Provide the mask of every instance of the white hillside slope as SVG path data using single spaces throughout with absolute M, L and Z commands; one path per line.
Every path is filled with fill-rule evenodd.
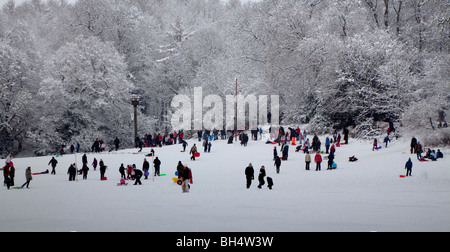
M 137 150 L 123 150 L 113 154 L 88 154 L 90 169 L 87 181 L 78 176 L 78 182 L 69 182 L 67 172 L 70 163 L 74 163 L 75 155 L 66 155 L 58 158 L 57 175 L 34 175 L 29 189 L 10 189 L 0 186 L 0 231 L 208 231 L 359 231 L 450 231 L 450 151 L 443 148 L 444 158 L 434 162 L 418 162 L 414 155 L 409 154 L 409 143 L 406 139 L 397 141 L 378 151 L 373 151 L 369 142 L 350 139 L 350 144 L 337 148 L 335 161 L 339 165 L 336 170 L 326 170 L 326 160 L 322 165 L 322 171 L 315 171 L 315 163 L 311 163 L 311 171 L 305 171 L 304 154 L 296 152 L 294 146 L 289 147 L 289 161 L 283 161 L 280 174 L 276 174 L 272 159 L 273 145 L 258 141 L 250 141 L 246 148 L 236 143 L 228 145 L 225 141 L 213 141 L 211 153 L 203 153 L 200 142 L 191 139 L 186 153 L 181 153 L 181 145 L 154 148 L 162 163 L 161 173 L 168 175 L 142 180 L 143 186 L 134 186 L 131 180 L 127 186 L 116 186 L 120 179 L 119 164 L 136 164 L 140 170 L 144 158 L 144 154 L 130 154 Z M 52 169 L 48 164 L 50 157 L 12 159 L 16 168 L 15 187 L 25 183 L 25 168 L 31 165 L 33 173 Z M 193 182 L 190 193 L 182 193 L 180 187 L 172 181 L 178 160 L 192 168 Z M 262 190 L 257 188 L 260 165 L 265 165 L 267 173 L 274 181 L 273 189 L 269 190 L 266 183 Z M 108 181 L 100 181 L 99 168 L 94 172 L 91 164 L 94 157 L 103 159 L 108 168 L 106 174 Z M 255 170 L 255 178 L 250 189 L 246 189 L 244 170 L 251 161 Z M 195 161 L 189 161 L 189 149 L 196 142 L 202 155 Z M 405 174 L 404 165 L 410 156 L 413 162 L 412 177 L 398 178 L 400 174 Z M 359 160 L 353 163 L 348 162 L 348 156 L 356 155 Z M 81 167 L 81 154 L 77 154 L 77 164 Z M 150 148 L 144 148 L 143 153 L 149 153 Z

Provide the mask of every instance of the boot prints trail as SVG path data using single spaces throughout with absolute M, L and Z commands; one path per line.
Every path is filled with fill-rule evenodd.
M 208 249 L 210 245 L 215 246 L 219 245 L 221 247 L 271 247 L 273 243 L 273 237 L 257 237 L 259 236 L 251 237 L 228 237 L 224 236 L 220 237 L 220 241 L 213 240 L 210 238 L 188 238 L 185 236 L 182 238 L 177 239 L 176 246 L 179 247 L 201 247 L 204 249 Z

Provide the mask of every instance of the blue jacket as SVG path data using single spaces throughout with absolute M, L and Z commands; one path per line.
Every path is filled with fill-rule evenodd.
M 411 160 L 410 159 L 406 162 L 405 167 L 407 169 L 412 169 L 412 167 L 413 165 Z

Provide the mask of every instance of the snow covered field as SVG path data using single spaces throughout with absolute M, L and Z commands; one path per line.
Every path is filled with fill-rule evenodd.
M 5 187 L 0 187 L 0 231 L 170 231 L 184 232 L 217 231 L 272 232 L 293 231 L 450 231 L 450 149 L 442 149 L 445 158 L 434 162 L 418 162 L 414 155 L 409 154 L 409 139 L 394 141 L 389 146 L 378 151 L 372 151 L 371 143 L 350 138 L 350 144 L 337 148 L 335 160 L 339 168 L 335 170 L 326 170 L 326 162 L 322 163 L 322 171 L 315 171 L 315 163 L 311 163 L 311 171 L 305 171 L 304 154 L 295 152 L 295 146 L 290 147 L 288 161 L 283 161 L 280 174 L 276 174 L 272 159 L 273 146 L 262 141 L 250 141 L 247 147 L 242 147 L 236 141 L 232 146 L 223 141 L 214 141 L 211 153 L 203 153 L 200 142 L 191 139 L 186 153 L 181 153 L 181 145 L 154 148 L 162 163 L 161 172 L 168 175 L 146 180 L 142 179 L 143 185 L 135 187 L 130 180 L 128 186 L 116 186 L 120 177 L 118 169 L 121 163 L 125 165 L 135 163 L 140 170 L 144 158 L 144 154 L 130 154 L 137 150 L 123 150 L 116 154 L 87 154 L 90 169 L 87 181 L 78 176 L 78 182 L 69 182 L 67 172 L 70 163 L 75 161 L 75 155 L 67 155 L 58 158 L 57 175 L 34 175 L 29 189 L 13 189 L 8 191 Z M 52 169 L 48 164 L 50 157 L 12 159 L 16 168 L 15 186 L 21 186 L 25 181 L 25 168 L 30 165 L 33 173 Z M 190 193 L 182 193 L 180 185 L 174 184 L 172 180 L 178 160 L 192 169 L 193 181 Z M 256 188 L 260 165 L 265 165 L 267 174 L 275 180 L 273 190 Z M 100 181 L 99 169 L 93 171 L 91 164 L 94 157 L 103 159 L 108 168 L 106 172 L 107 181 Z M 255 170 L 255 178 L 250 189 L 246 189 L 244 170 L 251 161 Z M 400 174 L 405 174 L 404 165 L 410 156 L 413 162 L 412 177 L 398 178 Z M 202 155 L 195 161 L 190 161 L 188 151 L 196 142 Z M 356 155 L 359 160 L 353 163 L 348 162 L 348 156 Z M 81 154 L 77 154 L 77 164 L 81 167 Z M 144 148 L 143 153 L 149 153 L 150 148 Z

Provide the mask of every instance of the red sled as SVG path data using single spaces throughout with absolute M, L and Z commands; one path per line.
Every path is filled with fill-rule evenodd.
M 405 176 L 407 175 L 401 175 L 398 177 L 403 178 L 407 177 Z
M 194 153 L 194 157 L 200 157 L 200 153 L 199 152 L 195 152 L 197 153 Z
M 102 181 L 106 181 L 107 179 L 107 177 L 105 177 L 101 178 Z
M 184 151 L 179 151 L 182 152 L 186 152 Z

